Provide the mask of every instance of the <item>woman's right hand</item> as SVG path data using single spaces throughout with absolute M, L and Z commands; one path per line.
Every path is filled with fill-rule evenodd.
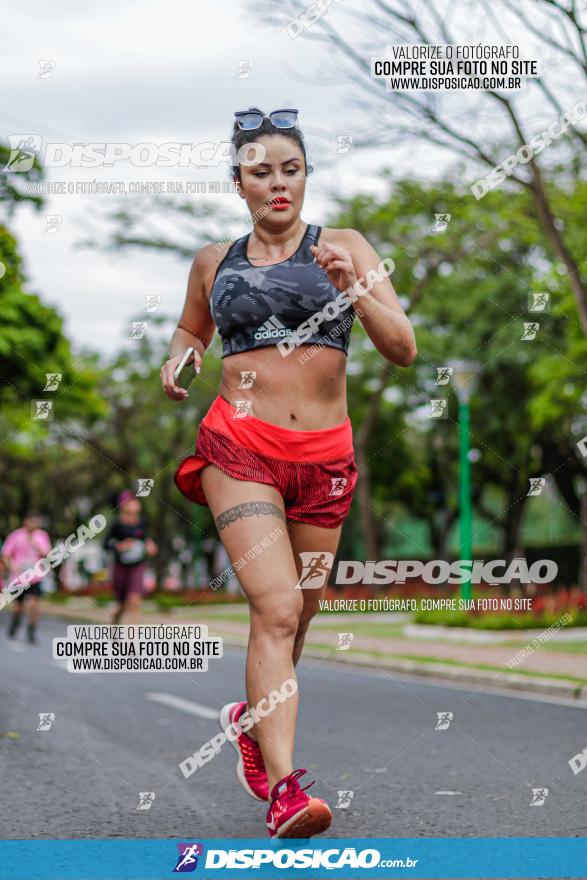
M 174 377 L 174 373 L 182 359 L 183 355 L 179 355 L 168 360 L 161 368 L 160 375 L 163 389 L 168 397 L 173 400 L 185 400 L 188 396 L 188 391 L 175 383 Z M 188 365 L 197 372 L 201 369 L 202 359 L 198 351 L 196 350 L 193 358 Z
M 131 549 L 134 543 L 135 539 L 130 537 L 118 542 L 115 545 L 117 552 L 121 553 Z

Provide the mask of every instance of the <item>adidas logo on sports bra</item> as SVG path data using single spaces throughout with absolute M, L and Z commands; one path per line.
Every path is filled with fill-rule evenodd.
M 276 338 L 282 338 L 285 336 L 292 334 L 292 330 L 284 326 L 278 319 L 272 316 L 254 333 L 254 338 L 257 340 L 262 340 Z
M 310 246 L 319 242 L 321 226 L 308 224 L 297 251 L 284 261 L 267 266 L 253 266 L 247 255 L 249 234 L 233 242 L 217 269 L 210 297 L 210 310 L 223 342 L 222 357 L 271 345 L 297 332 L 298 328 L 336 299 L 340 292 L 330 282 L 325 271 L 314 261 Z M 304 344 L 329 346 L 347 353 L 352 325 L 355 317 L 354 309 L 350 306 L 344 310 L 334 309 L 335 318 L 324 318 L 313 334 L 304 338 Z

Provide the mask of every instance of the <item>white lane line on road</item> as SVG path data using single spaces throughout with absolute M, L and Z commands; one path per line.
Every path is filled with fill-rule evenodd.
M 8 641 L 6 645 L 8 649 L 18 653 L 23 653 L 27 651 L 26 647 L 18 643 Z
M 219 711 L 195 702 L 184 699 L 170 694 L 160 693 L 148 693 L 144 696 L 150 700 L 205 719 L 210 720 L 218 720 Z
M 449 796 L 456 795 L 460 795 L 461 793 L 462 792 L 454 791 L 438 791 L 434 793 L 437 795 L 445 795 Z

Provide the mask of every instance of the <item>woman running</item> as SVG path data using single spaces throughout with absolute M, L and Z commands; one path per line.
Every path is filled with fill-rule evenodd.
M 250 605 L 250 632 L 246 665 L 246 700 L 227 704 L 220 713 L 221 726 L 240 731 L 236 740 L 238 780 L 252 797 L 269 801 L 266 823 L 270 837 L 307 837 L 328 829 L 333 815 L 324 800 L 308 796 L 298 781 L 307 771 L 293 765 L 298 698 L 295 671 L 311 618 L 316 614 L 338 546 L 342 525 L 350 508 L 357 475 L 346 397 L 346 359 L 352 323 L 356 313 L 380 355 L 399 366 L 409 366 L 417 355 L 414 334 L 378 256 L 362 234 L 352 229 L 322 228 L 301 219 L 308 166 L 296 110 L 273 111 L 268 117 L 255 108 L 237 113 L 231 142 L 241 162 L 232 169 L 240 198 L 245 200 L 254 225 L 252 232 L 230 244 L 204 246 L 193 260 L 185 303 L 161 375 L 164 391 L 172 400 L 184 400 L 188 393 L 176 384 L 173 374 L 188 345 L 195 349 L 193 369 L 200 373 L 203 356 L 217 327 L 222 340 L 223 371 L 219 392 L 199 427 L 195 455 L 183 460 L 175 475 L 176 485 L 187 498 L 211 508 L 220 537 L 233 565 L 239 560 L 238 577 Z M 289 687 L 293 680 L 295 693 L 282 701 L 269 696 Z M 253 546 L 259 549 L 249 562 L 244 559 Z M 323 576 L 315 579 L 316 562 Z
M 24 518 L 22 527 L 9 534 L 3 544 L 0 557 L 11 578 L 19 579 L 19 575 L 34 567 L 36 563 L 45 558 L 51 549 L 49 534 L 41 527 L 41 516 L 35 512 L 29 512 Z M 27 637 L 30 644 L 37 644 L 36 631 L 41 611 L 40 604 L 42 589 L 43 575 L 34 575 L 14 600 L 12 616 L 8 631 L 9 638 L 15 638 L 23 616 L 23 607 L 26 603 L 28 616 Z
M 104 540 L 105 549 L 114 551 L 114 559 L 112 570 L 112 588 L 117 603 L 112 621 L 114 625 L 119 624 L 123 616 L 132 623 L 137 622 L 144 591 L 144 580 L 147 556 L 155 555 L 158 551 L 157 545 L 147 535 L 147 527 L 145 519 L 141 512 L 141 502 L 130 490 L 126 490 L 118 496 L 118 517 L 113 523 Z

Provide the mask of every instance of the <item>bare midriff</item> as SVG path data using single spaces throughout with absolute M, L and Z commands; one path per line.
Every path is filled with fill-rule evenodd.
M 284 357 L 276 346 L 268 346 L 228 356 L 223 361 L 223 371 L 219 394 L 235 406 L 237 400 L 250 400 L 250 415 L 269 423 L 294 430 L 320 430 L 330 428 L 343 423 L 347 415 L 346 386 L 346 355 L 341 350 L 330 347 L 319 347 L 303 344 Z M 242 388 L 242 384 L 250 384 L 251 379 L 243 378 L 240 373 L 256 373 L 250 388 Z

